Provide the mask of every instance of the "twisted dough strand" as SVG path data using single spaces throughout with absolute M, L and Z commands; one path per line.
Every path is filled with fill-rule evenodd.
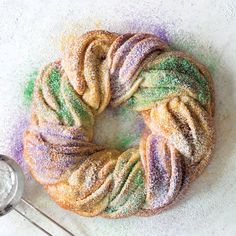
M 212 152 L 214 139 L 213 116 L 214 112 L 213 87 L 211 77 L 206 68 L 195 60 L 183 53 L 173 51 L 155 35 L 141 33 L 120 35 L 104 31 L 92 31 L 80 37 L 66 47 L 62 61 L 55 62 L 48 65 L 43 69 L 35 84 L 31 123 L 24 136 L 24 156 L 35 179 L 43 185 L 49 194 L 60 206 L 85 216 L 94 216 L 99 215 L 111 218 L 127 217 L 134 214 L 145 216 L 159 213 L 174 204 L 192 182 L 202 171 L 208 163 Z M 110 104 L 116 106 L 123 104 L 142 113 L 146 126 L 140 141 L 140 146 L 131 148 L 122 153 L 117 150 L 106 148 L 92 143 L 94 118 Z

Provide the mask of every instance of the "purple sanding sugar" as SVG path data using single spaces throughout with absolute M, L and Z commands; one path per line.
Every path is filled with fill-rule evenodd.
M 18 119 L 16 124 L 12 127 L 11 132 L 12 130 L 11 138 L 10 154 L 13 159 L 22 167 L 25 173 L 27 173 L 26 163 L 25 162 L 23 156 L 23 134 L 26 129 L 28 125 L 28 120 L 27 118 L 23 116 Z
M 170 40 L 167 30 L 165 28 L 158 26 L 160 27 L 154 27 L 154 29 L 153 33 L 158 36 L 164 41 L 168 43 L 170 42 Z
M 170 43 L 170 36 L 168 32 L 167 27 L 164 23 L 160 24 L 161 23 L 151 23 L 151 24 L 147 22 L 136 20 L 138 21 L 128 21 L 124 23 L 127 26 L 125 27 L 131 31 L 129 32 L 143 32 L 152 33 L 159 37 L 164 41 L 167 43 Z
M 151 174 L 151 177 L 154 185 L 160 187 L 164 181 L 167 181 L 167 174 L 162 165 L 162 154 L 159 152 L 158 147 L 159 138 L 157 136 L 153 136 L 153 137 L 150 142 L 150 157 L 149 162 Z
M 141 134 L 141 133 L 144 129 L 146 126 L 144 122 L 142 117 L 140 116 L 138 116 L 136 121 L 136 125 L 135 130 L 137 134 Z

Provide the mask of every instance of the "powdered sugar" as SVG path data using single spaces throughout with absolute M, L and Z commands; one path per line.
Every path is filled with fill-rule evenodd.
M 8 198 L 12 190 L 15 183 L 15 176 L 13 171 L 11 167 L 3 161 L 0 160 L 0 208 L 4 207 L 4 204 L 8 203 Z

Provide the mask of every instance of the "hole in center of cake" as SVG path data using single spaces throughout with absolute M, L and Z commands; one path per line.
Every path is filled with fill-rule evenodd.
M 131 147 L 138 146 L 139 144 L 141 133 L 145 125 L 142 116 L 137 112 L 129 109 L 123 106 L 119 106 L 118 108 L 113 108 L 109 107 L 95 118 L 94 137 L 93 141 L 94 143 L 106 146 L 108 148 L 113 148 L 121 150 L 125 150 Z

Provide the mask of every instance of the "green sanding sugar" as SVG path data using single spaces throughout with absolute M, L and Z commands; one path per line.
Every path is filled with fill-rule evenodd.
M 93 115 L 88 105 L 85 104 L 67 80 L 66 80 L 64 84 L 64 93 L 67 98 L 67 99 L 74 111 L 74 114 L 78 114 L 77 115 L 81 121 L 82 124 L 86 126 L 84 127 L 91 128 L 94 124 L 94 120 Z
M 122 133 L 118 134 L 116 147 L 121 150 L 127 149 L 129 146 L 137 140 L 139 139 L 139 136 L 136 134 L 129 134 L 125 133 Z
M 142 185 L 143 183 L 144 185 L 144 180 L 142 170 L 139 170 L 137 174 L 135 179 L 134 180 L 135 184 L 138 186 Z
M 202 79 L 199 71 L 196 66 L 191 63 L 186 59 L 182 59 L 174 56 L 171 56 L 159 64 L 158 65 L 154 65 L 154 68 L 151 69 L 153 69 L 155 68 L 159 70 L 173 70 L 178 72 L 189 76 L 192 77 L 199 83 L 203 86 L 205 86 L 207 85 L 206 80 L 208 80 L 208 78 L 205 78 L 205 80 Z
M 159 88 L 141 88 L 136 92 L 135 96 L 131 97 L 128 101 L 127 104 L 130 108 L 139 110 L 142 109 L 152 103 L 165 98 L 169 95 L 179 91 L 179 89 L 175 87 L 170 88 L 166 87 L 163 87 Z
M 65 105 L 65 102 L 62 96 L 61 95 L 60 90 L 61 76 L 60 71 L 56 68 L 54 68 L 47 79 L 47 83 L 49 87 L 53 97 L 54 97 L 59 107 L 59 109 L 57 112 L 59 119 L 63 120 L 66 124 L 71 125 L 75 124 L 73 118 Z
M 191 78 L 194 78 L 197 83 L 198 83 L 200 87 L 198 93 L 200 92 L 201 96 L 198 95 L 199 100 L 204 104 L 209 99 L 208 82 L 208 78 L 201 75 L 198 69 L 194 64 L 190 63 L 187 59 L 183 58 L 179 58 L 174 56 L 171 56 L 165 60 L 161 63 L 159 64 L 157 69 L 162 70 L 172 70 L 176 71 L 185 75 L 187 75 Z
M 25 104 L 28 108 L 31 104 L 33 95 L 34 85 L 36 79 L 38 75 L 38 70 L 34 70 L 34 71 L 30 73 L 27 79 L 27 81 L 24 88 L 23 93 L 23 100 L 24 106 Z
M 116 194 L 111 200 L 111 205 L 113 200 L 117 200 L 116 198 L 120 199 L 116 202 L 116 206 L 108 206 L 105 210 L 106 213 L 110 213 L 111 214 L 115 212 L 125 214 L 130 214 L 130 212 L 136 212 L 139 208 L 140 205 L 144 203 L 145 199 L 145 189 L 144 178 L 142 170 L 139 170 L 135 175 L 134 179 L 133 177 L 132 185 L 130 185 L 128 190 L 122 196 L 122 189 L 127 186 L 124 185 L 128 182 L 124 181 L 120 187 L 120 189 Z M 137 163 L 137 161 L 135 164 L 131 166 L 131 168 L 129 172 L 130 175 L 132 171 L 133 171 L 134 167 Z M 129 175 L 128 176 L 127 175 L 125 179 L 126 181 L 129 176 Z
M 56 110 L 58 117 L 63 123 L 70 126 L 75 125 L 81 125 L 75 122 L 80 122 L 86 127 L 91 127 L 93 120 L 89 111 L 90 109 L 82 102 L 80 98 L 76 93 L 73 88 L 69 83 L 68 80 L 62 80 L 62 77 L 59 68 L 56 67 L 51 70 L 50 74 L 46 80 L 50 92 L 50 96 L 54 99 L 54 102 L 56 102 L 58 108 Z
M 178 36 L 176 34 L 175 36 L 171 41 L 171 47 L 181 51 L 186 52 L 193 55 L 198 59 L 204 63 L 206 65 L 207 65 L 211 73 L 214 73 L 216 69 L 219 58 L 220 57 L 216 55 L 219 54 L 215 51 L 214 47 L 208 46 L 206 45 L 210 45 L 203 42 L 200 40 L 196 40 L 195 36 L 191 35 L 188 32 L 188 35 L 182 34 Z
M 59 70 L 56 68 L 54 68 L 51 72 L 48 78 L 47 79 L 48 85 L 50 86 L 51 90 L 51 91 L 53 94 L 57 99 L 59 102 L 60 94 L 60 84 L 61 76 Z
M 204 77 L 196 66 L 184 58 L 180 58 L 175 56 L 170 56 L 163 59 L 160 63 L 152 65 L 149 68 L 142 70 L 140 74 L 143 78 L 143 82 L 137 92 L 127 101 L 128 107 L 135 109 L 140 110 L 150 107 L 155 102 L 169 97 L 174 95 L 178 96 L 182 91 L 190 90 L 192 93 L 196 94 L 199 101 L 204 105 L 206 104 L 209 98 L 208 78 Z

